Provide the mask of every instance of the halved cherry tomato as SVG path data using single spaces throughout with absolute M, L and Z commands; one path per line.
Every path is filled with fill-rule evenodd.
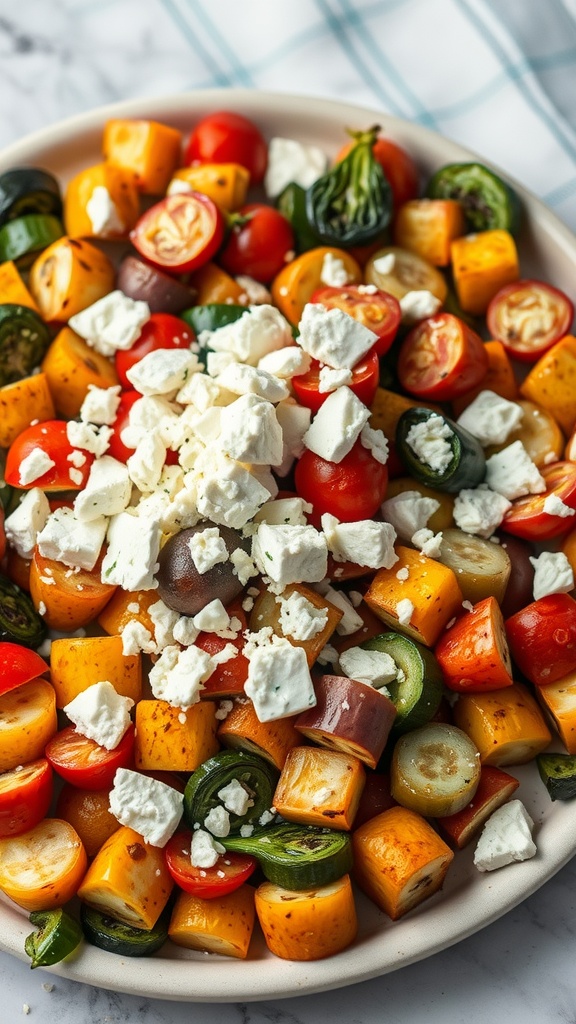
M 482 341 L 478 334 L 456 316 L 448 313 L 441 313 L 422 321 L 408 333 L 401 346 L 398 361 L 398 377 L 403 388 L 415 397 L 440 401 L 448 401 L 477 386 L 482 380 L 488 369 L 488 357 Z
M 58 420 L 48 420 L 30 426 L 21 432 L 8 450 L 5 468 L 5 481 L 12 486 L 23 489 L 39 487 L 45 491 L 72 490 L 79 491 L 85 486 L 94 457 L 91 453 L 82 450 L 81 454 L 85 457 L 84 463 L 78 468 L 73 460 L 73 452 L 81 452 L 71 445 L 67 437 L 66 422 Z M 38 450 L 46 454 L 54 464 L 45 473 L 26 483 L 21 483 L 20 468 L 23 460 Z
M 249 663 L 242 652 L 246 642 L 243 635 L 247 627 L 246 615 L 241 606 L 241 600 L 232 602 L 227 608 L 228 616 L 237 618 L 241 624 L 238 637 L 234 640 L 227 640 L 218 636 L 212 632 L 201 632 L 195 641 L 195 645 L 212 656 L 221 652 L 227 644 L 232 643 L 238 652 L 237 656 L 221 664 L 217 664 L 215 669 L 204 683 L 201 692 L 201 699 L 217 699 L 243 694 L 244 685 L 248 677 Z
M 44 818 L 50 806 L 53 790 L 53 772 L 48 760 L 41 758 L 0 774 L 0 837 L 22 834 L 32 828 Z
M 219 111 L 202 118 L 194 127 L 185 150 L 185 161 L 187 165 L 195 162 L 238 163 L 248 170 L 253 184 L 262 181 L 267 166 L 267 145 L 261 133 L 255 124 L 247 118 L 239 114 L 227 111 Z
M 227 241 L 217 261 L 232 276 L 247 275 L 264 284 L 269 283 L 283 267 L 294 250 L 294 234 L 289 221 L 278 210 L 263 204 L 253 203 L 242 207 L 233 217 L 233 225 Z
M 132 385 L 126 375 L 128 370 L 151 352 L 161 349 L 188 349 L 195 340 L 195 334 L 188 325 L 178 317 L 167 313 L 153 313 L 142 328 L 140 334 L 130 349 L 126 351 L 118 350 L 115 355 L 115 365 L 119 381 L 124 388 L 131 389 Z
M 576 669 L 576 601 L 567 594 L 552 594 L 536 600 L 505 621 L 505 626 L 512 657 L 525 676 L 534 684 L 540 686 L 556 682 Z
M 487 312 L 487 325 L 492 338 L 501 341 L 509 354 L 520 361 L 534 362 L 570 330 L 574 315 L 574 304 L 562 291 L 546 283 L 533 279 L 524 279 L 512 283 L 501 289 L 490 302 Z
M 559 505 L 559 512 L 554 513 L 551 498 L 560 499 L 564 506 L 576 510 L 576 463 L 560 461 L 541 468 L 540 472 L 546 483 L 546 492 L 517 498 L 505 515 L 501 525 L 501 529 L 516 536 L 535 541 L 547 540 L 562 535 L 572 529 L 576 520 L 576 516 L 567 513 Z M 545 502 L 552 506 L 552 511 L 545 511 Z
M 402 313 L 398 300 L 393 296 L 370 285 L 346 285 L 341 287 L 323 287 L 314 292 L 310 301 L 321 304 L 328 308 L 339 308 L 379 336 L 373 348 L 379 357 L 388 351 L 394 340 L 401 322 Z
M 373 154 L 382 167 L 392 190 L 395 210 L 405 202 L 418 196 L 419 188 L 419 171 L 412 157 L 398 144 L 385 136 L 379 136 L 373 146 Z M 354 143 L 350 142 L 341 149 L 336 158 L 337 162 L 344 159 Z
M 0 695 L 49 672 L 49 665 L 35 652 L 23 647 L 18 644 L 5 641 L 0 643 Z
M 355 365 L 352 371 L 352 379 L 348 386 L 366 407 L 371 405 L 375 397 L 379 381 L 379 362 L 377 353 L 373 350 Z M 291 378 L 296 399 L 302 405 L 316 413 L 329 396 L 330 392 L 319 392 L 321 364 L 313 359 L 309 370 L 305 373 Z
M 122 462 L 126 463 L 127 459 L 133 454 L 135 449 L 127 447 L 121 439 L 122 432 L 129 424 L 129 419 L 130 411 L 135 402 L 141 399 L 142 395 L 138 392 L 134 390 L 121 392 L 120 400 L 115 419 L 112 425 L 112 434 L 109 440 L 109 446 L 107 454 Z
M 168 842 L 164 849 L 167 868 L 177 885 L 186 892 L 205 899 L 221 897 L 237 889 L 251 876 L 257 865 L 256 859 L 250 855 L 233 852 L 223 854 L 212 868 L 199 868 L 192 865 L 190 852 L 191 842 L 191 832 L 183 830 L 174 834 Z
M 45 755 L 56 772 L 66 781 L 82 789 L 96 790 L 110 788 L 113 783 L 115 773 L 118 768 L 132 767 L 135 732 L 131 724 L 116 748 L 109 750 L 77 732 L 73 726 L 66 727 L 57 733 L 46 746 Z
M 329 462 L 309 450 L 305 451 L 295 467 L 295 481 L 298 494 L 313 505 L 312 521 L 318 521 L 322 513 L 329 512 L 345 523 L 371 518 L 379 508 L 385 498 L 388 480 L 387 467 L 374 458 L 370 450 L 364 447 L 359 439 L 340 463 Z
M 178 273 L 188 272 L 206 263 L 218 251 L 224 235 L 224 218 L 217 205 L 207 196 L 198 192 L 186 192 L 168 196 L 148 209 L 140 218 L 130 234 L 130 238 L 138 252 L 155 267 Z

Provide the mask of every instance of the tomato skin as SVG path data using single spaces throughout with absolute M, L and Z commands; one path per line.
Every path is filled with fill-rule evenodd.
M 49 672 L 49 666 L 37 653 L 18 644 L 2 640 L 0 644 L 0 694 L 5 693 Z
M 121 392 L 120 399 L 120 403 L 118 407 L 116 417 L 112 426 L 112 434 L 109 441 L 109 447 L 107 453 L 118 460 L 125 463 L 129 457 L 133 454 L 135 449 L 127 447 L 121 440 L 121 433 L 129 424 L 129 417 L 130 411 L 135 402 L 142 398 L 141 394 L 134 390 Z
M 340 308 L 372 331 L 378 336 L 373 347 L 378 356 L 383 356 L 391 347 L 400 325 L 402 316 L 399 301 L 393 296 L 380 290 L 366 292 L 366 286 L 346 285 L 341 287 L 323 287 L 314 292 L 310 301 L 321 304 L 328 308 Z
M 203 118 L 195 124 L 185 150 L 185 164 L 189 165 L 196 161 L 203 162 L 239 163 L 249 171 L 252 184 L 258 183 L 263 180 L 267 164 L 267 145 L 261 133 L 255 124 L 247 118 L 239 114 L 226 111 L 218 111 Z
M 224 854 L 213 867 L 200 869 L 192 865 L 190 857 L 191 831 L 181 830 L 173 835 L 164 848 L 165 859 L 167 868 L 177 885 L 186 892 L 205 899 L 218 898 L 236 890 L 250 877 L 257 865 L 256 859 L 250 855 L 233 852 Z
M 94 457 L 91 453 L 82 450 L 85 460 L 84 464 L 78 468 L 68 458 L 74 452 L 81 451 L 73 447 L 68 440 L 66 430 L 66 422 L 59 420 L 49 420 L 32 425 L 20 433 L 8 450 L 5 468 L 5 481 L 12 486 L 26 490 L 37 486 L 46 491 L 68 490 L 79 491 L 85 486 Z M 38 478 L 25 485 L 20 482 L 20 463 L 34 450 L 39 448 L 54 462 L 54 466 Z M 81 475 L 80 482 L 75 482 L 70 475 L 70 470 Z
M 544 504 L 547 498 L 553 495 L 561 500 L 566 505 L 576 510 L 576 463 L 565 461 L 559 461 L 548 466 L 542 467 L 540 471 L 546 483 L 546 491 L 539 494 L 533 494 L 515 499 L 510 509 L 506 512 L 501 525 L 502 530 L 524 539 L 538 541 L 548 540 L 569 532 L 573 528 L 575 516 L 562 516 L 544 511 Z
M 555 682 L 576 669 L 576 601 L 567 594 L 552 594 L 533 602 L 505 621 L 505 626 L 512 657 L 525 676 L 535 685 L 540 686 Z
M 129 369 L 151 352 L 161 349 L 188 349 L 195 340 L 195 334 L 186 323 L 178 317 L 168 313 L 152 313 L 149 320 L 143 326 L 140 334 L 130 349 L 125 351 L 118 350 L 115 355 L 115 366 L 119 381 L 123 388 L 130 390 L 132 386 L 126 374 Z
M 379 136 L 373 146 L 373 152 L 376 159 L 380 164 L 391 187 L 395 212 L 403 203 L 418 197 L 420 176 L 416 163 L 403 147 L 385 136 Z M 353 141 L 343 147 L 337 155 L 336 162 L 342 160 L 352 148 Z
M 523 279 L 505 286 L 494 297 L 489 304 L 486 316 L 488 329 L 492 338 L 501 341 L 510 356 L 522 362 L 536 362 L 545 352 L 570 331 L 574 316 L 574 306 L 566 294 L 549 284 L 533 279 Z M 543 334 L 534 336 L 522 334 L 522 316 L 529 301 L 536 305 L 536 315 L 539 309 L 549 313 L 553 312 L 554 322 Z
M 449 401 L 480 384 L 488 369 L 489 361 L 482 339 L 463 321 L 449 313 L 441 313 L 436 316 L 424 319 L 411 330 L 405 338 L 400 349 L 398 360 L 398 377 L 404 389 L 419 398 L 440 401 Z
M 368 449 L 358 440 L 349 453 L 340 463 L 331 463 L 307 449 L 295 466 L 295 481 L 298 494 L 313 505 L 314 511 L 313 519 L 319 520 L 320 515 L 326 512 L 331 513 L 344 522 L 352 522 L 370 518 L 376 513 L 385 498 L 388 480 L 387 467 L 376 460 Z
M 53 771 L 48 761 L 44 757 L 23 766 L 18 770 L 14 770 L 0 774 L 0 837 L 14 836 L 22 834 L 35 826 L 46 816 L 51 803 L 53 792 Z
M 227 241 L 219 256 L 218 261 L 231 276 L 247 275 L 264 284 L 269 283 L 287 262 L 287 257 L 294 249 L 294 233 L 288 220 L 277 210 L 272 207 L 257 203 L 244 205 L 238 212 L 238 220 L 233 225 Z
M 117 747 L 110 751 L 88 738 L 77 732 L 74 726 L 66 727 L 58 732 L 46 746 L 45 755 L 56 772 L 67 782 L 82 789 L 95 790 L 111 788 L 116 770 L 122 767 L 132 767 L 135 735 L 134 725 L 130 725 Z
M 369 354 L 359 361 L 352 370 L 352 381 L 346 386 L 368 407 L 372 404 L 378 387 L 379 379 L 379 363 L 377 353 L 372 350 Z M 299 404 L 311 409 L 313 413 L 317 412 L 332 392 L 319 392 L 319 381 L 321 365 L 318 361 L 313 360 L 309 369 L 306 373 L 295 376 L 292 380 L 295 396 Z
M 141 216 L 130 234 L 130 239 L 141 256 L 158 269 L 178 273 L 185 273 L 202 266 L 217 252 L 224 236 L 224 219 L 221 211 L 209 197 L 201 193 L 192 191 L 168 196 L 152 206 Z

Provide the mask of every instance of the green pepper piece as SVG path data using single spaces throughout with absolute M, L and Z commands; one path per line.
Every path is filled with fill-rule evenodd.
M 25 268 L 31 265 L 38 253 L 64 235 L 64 229 L 61 221 L 52 215 L 42 214 L 28 214 L 8 221 L 0 227 L 0 261 L 12 260 L 21 268 Z
M 185 789 L 184 800 L 184 818 L 190 828 L 203 823 L 211 809 L 224 805 L 218 794 L 231 781 L 237 780 L 249 794 L 251 804 L 244 815 L 240 816 L 230 812 L 230 834 L 238 833 L 242 825 L 256 824 L 260 818 L 273 805 L 273 797 L 279 773 L 269 762 L 255 754 L 239 751 L 222 751 L 199 766 L 190 777 Z
M 50 332 L 39 316 L 31 308 L 11 303 L 0 304 L 0 388 L 29 376 L 40 363 L 51 341 Z
M 93 908 L 83 904 L 81 908 L 81 923 L 84 936 L 89 943 L 103 950 L 123 956 L 140 957 L 151 955 L 162 947 L 168 937 L 168 917 L 163 913 L 152 929 L 135 928 Z
M 294 233 L 295 249 L 298 254 L 319 246 L 322 242 L 312 229 L 309 223 L 306 211 L 306 190 L 297 183 L 293 182 L 286 186 L 277 199 L 277 209 L 289 220 Z
M 443 694 L 443 679 L 441 669 L 432 652 L 421 644 L 406 636 L 389 631 L 361 644 L 361 649 L 389 654 L 401 671 L 397 679 L 386 684 L 386 689 L 397 710 L 397 715 L 392 728 L 392 734 L 399 735 L 428 723 L 437 711 Z
M 324 244 L 347 247 L 371 243 L 383 234 L 391 219 L 393 202 L 391 189 L 381 166 L 374 156 L 372 148 L 380 128 L 376 126 L 367 131 L 351 133 L 356 142 L 344 159 L 339 162 L 309 187 L 306 193 L 306 212 L 309 224 L 312 230 Z
M 405 411 L 399 419 L 396 431 L 396 444 L 398 453 L 409 474 L 422 483 L 430 487 L 450 493 L 457 493 L 463 488 L 475 488 L 485 477 L 485 458 L 483 450 L 478 442 L 471 434 L 448 417 L 427 408 L 415 407 Z M 446 439 L 452 454 L 449 462 L 445 468 L 438 469 L 421 460 L 408 442 L 407 438 L 412 428 L 425 423 L 433 417 L 440 419 L 449 427 L 450 434 Z
M 540 776 L 545 785 L 552 800 L 568 800 L 576 797 L 576 756 L 568 754 L 550 752 L 537 755 L 536 761 Z
M 352 852 L 350 838 L 347 832 L 283 822 L 257 830 L 250 837 L 229 836 L 220 840 L 227 850 L 248 853 L 256 857 L 265 876 L 268 880 L 287 889 L 294 890 L 326 885 L 348 873 L 352 866 Z
M 451 199 L 459 201 L 463 206 L 468 230 L 472 232 L 496 229 L 503 229 L 515 234 L 518 230 L 520 218 L 520 203 L 516 192 L 496 174 L 480 163 L 474 162 L 448 164 L 434 174 L 427 187 L 426 194 L 429 198 L 442 199 Z
M 39 928 L 25 939 L 25 952 L 31 959 L 31 968 L 50 966 L 60 962 L 74 952 L 82 940 L 82 932 L 78 923 L 60 908 L 50 911 L 34 911 L 29 916 L 30 922 Z
M 0 576 L 0 641 L 7 641 L 17 643 L 35 650 L 42 642 L 46 635 L 46 629 L 44 621 L 37 613 L 31 600 L 26 593 L 15 584 L 4 576 Z
M 49 214 L 59 218 L 62 214 L 62 202 L 59 185 L 53 174 L 38 168 L 13 168 L 0 175 L 0 224 L 27 214 Z
M 183 311 L 178 315 L 192 328 L 198 340 L 202 331 L 215 331 L 236 321 L 247 311 L 247 307 L 233 304 L 214 303 L 198 306 L 193 306 Z M 208 344 L 199 341 L 200 349 L 198 353 L 198 358 L 205 369 L 207 352 L 213 351 Z

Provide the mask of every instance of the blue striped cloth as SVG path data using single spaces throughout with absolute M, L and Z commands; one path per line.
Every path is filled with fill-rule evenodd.
M 472 148 L 539 194 L 573 229 L 576 225 L 576 0 L 236 0 L 70 0 L 63 5 L 47 0 L 53 16 L 41 19 L 42 38 L 29 52 L 21 47 L 3 58 L 5 75 L 22 75 L 22 103 L 30 102 L 30 127 L 106 102 L 124 98 L 214 86 L 234 86 L 345 99 L 418 122 Z M 21 109 L 4 114 L 8 137 L 22 132 Z

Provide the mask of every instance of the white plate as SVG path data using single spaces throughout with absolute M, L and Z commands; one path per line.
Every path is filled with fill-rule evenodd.
M 550 801 L 533 765 L 512 772 L 522 779 L 519 794 L 536 823 L 537 857 L 490 874 L 479 874 L 473 866 L 470 848 L 456 855 L 442 892 L 395 924 L 359 895 L 360 934 L 354 946 L 335 957 L 311 963 L 286 962 L 269 955 L 260 936 L 255 936 L 247 962 L 192 953 L 169 944 L 152 959 L 124 959 L 85 944 L 75 960 L 53 969 L 54 973 L 105 988 L 165 999 L 219 1002 L 279 998 L 333 989 L 380 975 L 431 955 L 472 934 L 506 913 L 550 879 L 576 852 L 576 805 Z M 187 132 L 199 117 L 219 109 L 237 110 L 256 120 L 266 136 L 279 135 L 319 145 L 332 155 L 341 147 L 344 126 L 362 128 L 378 122 L 416 158 L 425 173 L 451 161 L 471 159 L 476 155 L 424 129 L 369 110 L 323 100 L 236 90 L 213 90 L 157 99 L 144 99 L 107 107 L 63 122 L 18 142 L 0 154 L 0 170 L 25 164 L 47 167 L 62 180 L 100 159 L 102 126 L 109 117 L 141 116 L 165 121 Z M 524 225 L 519 243 L 523 276 L 539 275 L 573 295 L 576 276 L 576 238 L 537 200 L 517 185 L 525 209 Z M 0 948 L 24 960 L 24 939 L 31 929 L 24 912 L 4 902 L 0 906 Z

